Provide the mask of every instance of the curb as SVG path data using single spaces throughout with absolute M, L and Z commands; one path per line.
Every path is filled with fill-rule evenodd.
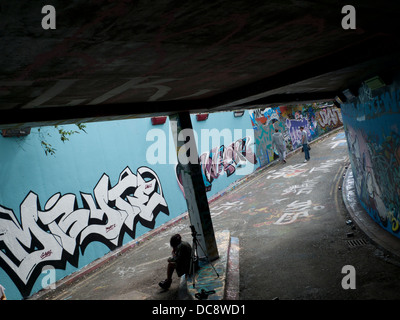
M 366 234 L 369 239 L 379 247 L 389 252 L 398 258 L 400 258 L 400 239 L 391 234 L 375 222 L 362 206 L 359 201 L 355 191 L 353 173 L 351 169 L 351 165 L 349 165 L 344 180 L 343 178 L 342 195 L 346 208 L 352 219 L 362 231 Z
M 196 287 L 192 287 L 193 278 L 191 277 L 181 276 L 178 294 L 178 300 L 196 300 L 195 296 L 202 288 L 206 291 L 213 290 L 216 292 L 210 295 L 206 300 L 239 300 L 239 239 L 235 237 L 231 237 L 229 230 L 225 230 L 218 232 L 216 236 L 221 254 L 220 258 L 214 261 L 204 264 L 195 275 L 195 279 Z M 215 274 L 216 270 L 218 272 L 218 276 L 216 279 Z M 212 268 L 208 265 L 212 263 Z

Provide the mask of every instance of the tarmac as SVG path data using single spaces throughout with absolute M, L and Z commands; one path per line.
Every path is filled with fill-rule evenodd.
M 219 230 L 215 232 L 220 258 L 212 262 L 204 261 L 200 270 L 196 274 L 194 279 L 190 277 L 175 278 L 173 284 L 169 290 L 160 290 L 157 283 L 165 278 L 166 264 L 170 249 L 168 245 L 169 236 L 174 233 L 180 233 L 184 239 L 189 239 L 190 235 L 188 214 L 184 213 L 176 218 L 136 239 L 130 243 L 112 252 L 56 283 L 56 289 L 44 289 L 29 298 L 31 300 L 163 300 L 197 300 L 201 299 L 216 300 L 232 300 L 247 299 L 246 289 L 240 282 L 242 263 L 239 259 L 241 247 L 241 240 L 247 242 L 247 238 L 238 236 L 243 234 L 238 231 L 232 236 L 232 230 Z M 361 232 L 366 235 L 373 244 L 381 250 L 383 259 L 387 261 L 392 259 L 394 266 L 400 257 L 400 240 L 378 226 L 359 204 L 354 189 L 354 181 L 350 165 L 347 157 L 346 168 L 337 171 L 336 177 L 343 172 L 343 179 L 336 179 L 338 186 L 341 181 L 342 198 L 347 212 L 339 217 L 348 216 Z M 256 183 L 270 171 L 281 165 L 275 162 L 241 179 L 211 199 L 210 204 L 226 198 L 233 190 L 239 189 L 249 183 Z M 320 298 L 321 289 L 306 287 L 307 295 L 296 295 L 301 299 Z M 297 258 L 303 263 L 316 255 L 309 252 L 303 253 L 299 252 Z M 341 128 L 310 144 L 313 146 L 341 132 Z M 268 294 L 261 297 L 273 300 L 281 298 L 272 290 Z M 301 152 L 297 150 L 287 155 L 289 160 L 301 157 Z M 244 224 L 248 222 L 237 221 L 232 217 L 231 223 Z M 260 270 L 264 269 L 266 274 L 271 272 L 260 263 Z M 267 223 L 258 221 L 254 225 L 267 225 Z M 312 217 L 303 217 L 302 221 L 309 221 Z M 250 299 L 258 299 L 258 295 L 252 295 Z M 135 285 L 126 285 L 134 279 Z M 279 289 L 277 284 L 276 291 L 283 295 Z M 205 295 L 199 297 L 202 289 Z M 322 245 L 313 245 L 318 249 Z M 285 250 L 281 250 L 281 254 L 286 254 Z M 339 296 L 333 294 L 327 298 Z M 345 227 L 340 227 L 342 234 Z M 286 231 L 280 231 L 284 236 Z M 249 281 L 251 276 L 245 276 Z M 239 294 L 243 290 L 243 297 Z M 333 243 L 337 240 L 329 240 Z M 110 280 L 110 274 L 114 275 Z M 335 249 L 337 253 L 341 250 Z

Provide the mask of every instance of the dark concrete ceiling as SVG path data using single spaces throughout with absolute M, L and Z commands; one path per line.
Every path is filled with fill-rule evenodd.
M 399 70 L 400 62 L 399 55 L 400 1 L 367 1 L 351 2 L 356 10 L 356 30 L 342 29 L 342 8 L 348 2 L 331 0 L 315 1 L 221 1 L 194 2 L 188 1 L 83 0 L 19 0 L 0 3 L 0 128 L 118 119 L 156 115 L 165 115 L 181 111 L 207 112 L 248 108 L 256 104 L 288 104 L 332 99 L 344 89 L 357 86 L 363 81 L 375 75 L 388 79 Z M 56 8 L 56 30 L 43 30 L 41 8 L 49 4 Z

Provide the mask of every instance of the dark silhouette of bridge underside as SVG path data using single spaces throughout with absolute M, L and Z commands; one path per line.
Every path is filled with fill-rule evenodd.
M 41 27 L 43 2 L 22 0 L 2 3 L 0 9 L 1 50 L 0 69 L 0 128 L 94 121 L 166 115 L 187 111 L 194 113 L 244 109 L 257 105 L 295 104 L 305 102 L 332 100 L 345 89 L 356 90 L 362 81 L 378 75 L 387 82 L 399 69 L 399 38 L 400 22 L 398 15 L 400 4 L 395 1 L 360 1 L 353 4 L 356 10 L 356 30 L 344 30 L 341 25 L 343 1 L 258 1 L 216 1 L 199 3 L 172 1 L 149 2 L 124 0 L 118 1 L 101 0 L 68 2 L 57 0 L 45 2 L 56 7 L 56 30 L 45 30 Z

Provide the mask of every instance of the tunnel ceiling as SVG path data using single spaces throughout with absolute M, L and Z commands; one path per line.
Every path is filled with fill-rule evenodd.
M 367 1 L 351 2 L 356 10 L 356 29 L 343 30 L 341 22 L 345 15 L 341 11 L 346 2 L 325 0 L 321 1 L 215 1 L 199 2 L 185 1 L 83 0 L 54 0 L 45 1 L 19 0 L 0 3 L 0 56 L 0 128 L 118 119 L 164 115 L 182 111 L 207 112 L 250 108 L 256 104 L 273 105 L 327 100 L 332 99 L 343 90 L 357 86 L 363 81 L 378 74 L 387 81 L 399 70 L 399 57 L 400 3 L 396 1 Z M 56 29 L 42 29 L 42 19 L 48 16 L 40 11 L 46 5 L 52 5 L 56 11 Z

